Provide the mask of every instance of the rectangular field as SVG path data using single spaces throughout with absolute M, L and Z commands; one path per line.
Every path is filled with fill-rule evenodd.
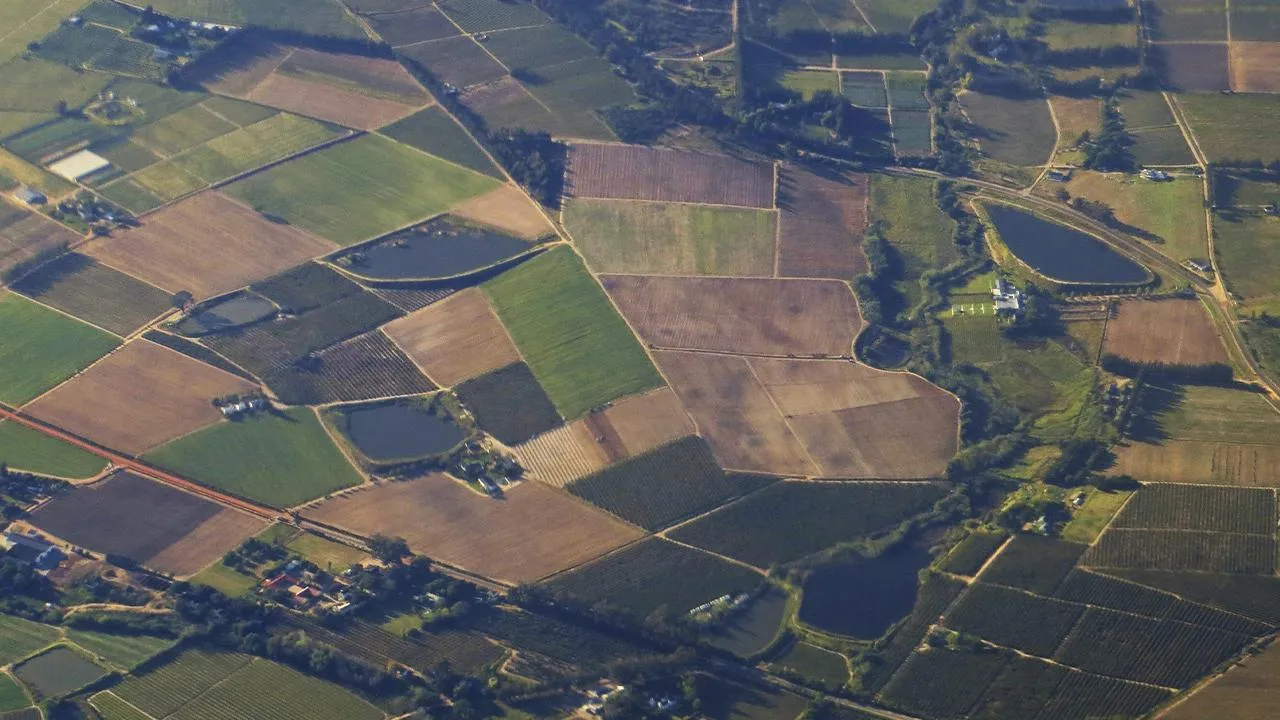
M 1073 196 L 1102 202 L 1111 207 L 1120 222 L 1134 227 L 1154 249 L 1177 262 L 1192 258 L 1206 258 L 1208 252 L 1207 231 L 1204 215 L 1203 187 L 1200 178 L 1180 177 L 1168 182 L 1152 182 L 1135 177 L 1117 174 L 1104 174 L 1078 170 L 1066 185 L 1067 191 Z M 1170 129 L 1179 135 L 1178 142 L 1185 144 L 1176 128 Z
M 1268 162 L 1276 157 L 1275 149 L 1280 140 L 1280 128 L 1270 121 L 1280 110 L 1280 95 L 1258 94 L 1241 94 L 1227 95 L 1206 93 L 1180 95 L 1176 101 L 1183 109 L 1194 136 L 1210 163 L 1230 159 L 1261 159 Z
M 80 238 L 62 226 L 36 213 L 29 212 L 0 201 L 0 280 L 8 280 L 9 274 L 26 264 L 66 247 Z M 0 169 L 0 178 L 4 170 Z
M 969 708 L 975 705 L 987 688 L 1002 672 L 1010 661 L 1010 655 L 993 649 L 983 648 L 979 650 L 952 650 L 945 648 L 926 647 L 913 653 L 880 693 L 880 698 L 895 707 L 932 717 L 963 717 Z
M 265 214 L 272 215 L 344 245 L 368 239 L 439 213 L 462 201 L 497 187 L 497 180 L 437 159 L 378 135 L 367 135 L 279 165 L 228 186 L 225 191 Z
M 484 284 L 485 292 L 535 376 L 564 418 L 573 419 L 613 399 L 661 385 L 661 378 L 628 328 L 572 250 L 557 247 Z
M 306 516 L 363 534 L 381 532 L 404 537 L 416 552 L 500 580 L 511 582 L 533 581 L 579 564 L 641 537 L 644 533 L 541 483 L 525 482 L 507 490 L 502 501 L 489 498 L 444 475 L 429 475 L 414 480 L 385 484 L 333 498 L 305 512 Z
M 478 425 L 503 443 L 510 445 L 521 443 L 560 425 L 562 421 L 555 407 L 526 364 L 520 362 L 467 381 L 455 388 L 458 397 L 474 416 Z
M 1190 530 L 1265 535 L 1273 535 L 1277 524 L 1277 507 L 1275 494 L 1273 490 L 1179 485 L 1148 485 L 1136 493 L 1112 523 L 1113 528 Z
M 1163 68 L 1162 79 L 1164 85 L 1173 90 L 1185 93 L 1227 91 L 1231 89 L 1231 69 L 1227 43 L 1164 43 L 1151 46 L 1151 52 L 1158 58 Z
M 13 286 L 14 290 L 55 308 L 122 336 L 127 336 L 145 324 L 172 309 L 169 294 L 78 253 L 69 253 L 27 276 Z
M 117 554 L 174 575 L 188 575 L 206 566 L 265 526 L 260 519 L 222 507 L 202 498 L 126 472 L 120 472 L 92 485 L 81 487 L 59 497 L 31 515 L 32 524 L 61 539 L 99 552 Z
M 778 181 L 779 226 L 778 235 L 777 276 L 784 277 L 828 278 L 849 281 L 869 267 L 858 241 L 867 224 L 869 179 L 864 175 L 840 175 L 822 176 L 791 166 L 783 166 Z
M 1231 573 L 1275 573 L 1277 544 L 1273 536 L 1163 530 L 1110 529 L 1081 559 L 1082 564 L 1090 567 L 1149 570 L 1170 570 Z
M 26 657 L 59 639 L 61 634 L 58 628 L 34 622 L 15 616 L 5 614 L 0 616 L 0 661 L 7 665 Z
M 730 156 L 636 146 L 581 144 L 571 146 L 566 176 L 566 194 L 571 196 L 711 204 L 766 208 L 774 208 L 774 169 L 772 165 L 742 160 Z
M 397 54 L 413 63 L 419 63 L 430 71 L 439 81 L 465 89 L 475 85 L 496 81 L 507 76 L 506 70 L 470 37 L 452 37 L 428 42 L 400 49 Z
M 1280 261 L 1280 219 L 1265 216 L 1254 209 L 1244 210 L 1223 210 L 1214 215 L 1215 248 L 1223 281 L 1232 292 L 1242 297 L 1246 303 L 1265 307 L 1280 297 L 1280 283 L 1273 274 L 1265 271 L 1273 262 Z
M 1086 550 L 1086 545 L 1061 541 L 1053 538 L 1032 535 L 1018 534 L 1012 540 L 980 576 L 981 581 L 1025 590 L 1043 595 L 1052 595 L 1054 590 L 1066 577 Z
M 606 468 L 610 461 L 609 454 L 585 421 L 579 420 L 569 424 L 550 428 L 516 446 L 514 451 L 519 462 L 528 472 L 529 478 L 557 487 L 563 488 L 575 481 Z
M 501 180 L 502 174 L 482 149 L 462 127 L 439 106 L 431 106 L 394 124 L 382 128 L 380 132 L 398 141 L 454 163 Z
M 81 370 L 116 347 L 119 343 L 117 338 L 89 325 L 63 315 L 10 292 L 4 291 L 0 293 L 0 401 L 20 405 L 38 396 Z
M 976 582 L 947 613 L 942 622 L 949 629 L 971 634 L 1003 646 L 1041 657 L 1050 657 L 1071 631 L 1084 611 L 1085 606 L 1040 597 L 1016 590 Z
M 282 402 L 293 405 L 310 405 L 365 400 L 395 396 L 420 394 L 435 390 L 436 386 L 426 378 L 409 357 L 381 331 L 376 330 L 315 352 L 313 357 L 318 360 L 320 366 L 303 368 L 292 364 L 264 376 L 263 380 L 277 395 Z
M 582 419 L 597 435 L 608 439 L 610 459 L 614 460 L 641 454 L 679 438 L 695 434 L 695 428 L 672 390 L 666 387 L 623 398 L 604 410 Z
M 175 167 L 209 184 L 217 183 L 236 175 L 261 167 L 340 136 L 340 130 L 324 123 L 289 113 L 276 113 L 267 118 L 228 133 L 167 161 Z
M 1209 387 L 1178 387 L 1166 388 L 1152 385 L 1144 388 L 1141 401 L 1144 412 L 1153 415 L 1153 433 L 1160 439 L 1275 445 L 1280 444 L 1280 417 L 1265 399 L 1249 391 Z
M 1110 472 L 1143 478 L 1147 482 L 1178 482 L 1249 487 L 1280 487 L 1280 446 L 1190 441 L 1167 441 L 1160 444 L 1136 442 L 1116 449 L 1117 460 Z
M 1280 42 L 1245 42 L 1235 41 L 1230 46 L 1231 89 L 1236 92 L 1274 93 L 1280 91 L 1280 74 L 1277 70 L 1277 65 L 1280 61 Z
M 979 128 L 979 142 L 983 152 L 994 159 L 1017 166 L 1039 166 L 1045 164 L 1052 155 L 1057 143 L 1057 133 L 1045 98 L 1013 99 L 976 92 L 967 92 L 959 99 L 965 112 Z
M 1205 309 L 1196 298 L 1158 301 L 1126 301 L 1119 303 L 1116 316 L 1107 323 L 1103 352 L 1120 356 L 1137 362 L 1164 363 L 1172 365 L 1200 365 L 1229 362 L 1222 340 Z
M 449 387 L 520 361 L 520 357 L 501 322 L 479 289 L 470 288 L 388 324 L 384 330 L 438 385 Z

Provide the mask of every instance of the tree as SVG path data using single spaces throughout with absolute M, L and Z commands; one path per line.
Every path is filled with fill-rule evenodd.
M 1086 168 L 1102 171 L 1132 171 L 1137 165 L 1131 149 L 1135 142 L 1127 130 L 1124 119 L 1113 99 L 1104 104 L 1102 112 L 1102 130 L 1084 145 L 1085 157 L 1083 164 Z
M 177 309 L 181 310 L 185 310 L 190 304 L 194 302 L 194 297 L 191 292 L 183 290 L 176 293 L 171 297 L 171 305 Z
M 376 533 L 369 540 L 370 551 L 376 559 L 388 564 L 399 564 L 402 559 L 412 555 L 406 540 L 400 537 L 390 537 Z

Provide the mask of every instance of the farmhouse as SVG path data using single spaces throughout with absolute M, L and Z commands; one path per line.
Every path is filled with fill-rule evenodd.
M 1199 272 L 1208 274 L 1214 272 L 1211 264 L 1208 260 L 1202 259 L 1193 259 L 1195 258 L 1186 260 L 1188 266 L 1192 269 Z
M 1157 182 L 1162 182 L 1172 180 L 1172 177 L 1165 171 L 1150 169 L 1143 169 L 1140 174 L 1144 179 Z
M 1023 306 L 1023 297 L 1021 291 L 1001 277 L 993 288 L 992 293 L 996 314 L 1017 314 L 1022 312 Z
M 6 552 L 7 556 L 16 560 L 30 565 L 39 570 L 47 570 L 58 566 L 64 557 L 61 551 L 55 546 L 36 535 L 25 535 L 13 532 L 7 532 L 0 544 Z
M 35 205 L 45 203 L 47 199 L 45 195 L 22 184 L 14 193 L 15 198 L 29 205 Z

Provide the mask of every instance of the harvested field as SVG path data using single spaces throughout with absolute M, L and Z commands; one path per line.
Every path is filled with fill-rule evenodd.
M 1117 461 L 1108 472 L 1128 475 L 1150 482 L 1213 484 L 1246 487 L 1280 487 L 1280 446 L 1188 441 L 1168 441 L 1160 445 L 1136 442 L 1116 448 Z
M 16 268 L 58 248 L 65 247 L 79 239 L 77 235 L 58 224 L 36 213 L 28 212 L 0 201 L 0 280 L 7 279 L 7 275 Z
M 222 420 L 222 415 L 211 403 L 212 398 L 255 391 L 256 386 L 232 375 L 145 340 L 135 340 L 26 408 L 34 417 L 87 438 L 101 445 L 135 455 L 168 441 Z
M 38 396 L 78 372 L 118 346 L 118 339 L 101 330 L 6 291 L 0 291 L 0 401 L 20 405 Z
M 30 522 L 51 535 L 98 552 L 121 555 L 158 570 L 178 575 L 195 573 L 264 528 L 266 523 L 258 518 L 219 505 L 199 497 L 126 472 L 119 472 L 102 481 L 75 489 L 60 496 L 31 515 Z
M 391 396 L 420 394 L 437 389 L 404 352 L 379 330 L 371 332 L 316 352 L 312 356 L 319 363 L 318 367 L 291 365 L 264 376 L 263 380 L 285 404 L 305 405 L 366 400 Z
M 1103 352 L 1120 356 L 1137 362 L 1179 365 L 1198 365 L 1229 362 L 1222 340 L 1204 307 L 1198 299 L 1174 299 L 1156 301 L 1130 300 L 1119 303 L 1117 315 L 1107 323 Z
M 242 98 L 297 114 L 362 130 L 372 130 L 406 117 L 419 109 L 422 105 L 412 105 L 366 95 L 325 84 L 277 74 L 273 74 Z
M 828 278 L 850 280 L 867 270 L 867 261 L 858 242 L 867 224 L 868 180 L 863 175 L 833 178 L 823 177 L 786 165 L 779 176 L 778 203 L 780 208 L 777 274 L 782 277 Z
M 491 191 L 460 203 L 451 209 L 451 214 L 480 223 L 492 226 L 522 238 L 530 240 L 540 239 L 554 234 L 555 230 L 533 201 L 517 185 L 505 184 Z
M 619 458 L 637 455 L 684 436 L 695 434 L 696 430 L 673 391 L 666 387 L 624 398 L 604 410 L 583 418 L 589 425 L 599 430 L 598 434 L 616 439 L 620 452 Z
M 1231 89 L 1236 92 L 1269 93 L 1280 93 L 1280 42 L 1244 42 L 1234 41 L 1230 46 Z
M 187 290 L 200 299 L 228 292 L 335 249 L 335 245 L 291 226 L 267 221 L 250 208 L 213 191 L 206 191 L 146 218 L 141 227 L 89 243 L 83 251 L 99 261 L 172 292 Z M 192 233 L 190 228 L 202 228 L 202 233 Z
M 409 481 L 395 482 L 339 496 L 304 512 L 305 516 L 366 535 L 378 532 L 404 537 L 417 553 L 505 582 L 529 582 L 577 565 L 640 537 L 644 533 L 541 483 L 525 482 L 507 490 L 501 499 L 488 498 L 443 475 L 433 474 Z
M 741 160 L 730 156 L 636 146 L 581 144 L 570 147 L 565 193 L 570 196 L 715 204 L 765 208 L 774 208 L 774 169 L 772 165 Z
M 556 487 L 564 487 L 577 480 L 603 469 L 609 464 L 610 458 L 584 421 L 576 422 L 549 430 L 513 448 L 520 463 L 529 473 L 529 477 Z
M 360 55 L 325 52 L 308 48 L 296 48 L 283 63 L 277 66 L 275 72 L 346 88 L 362 94 L 421 106 L 430 100 L 429 94 L 400 63 L 390 59 Z
M 773 276 L 777 217 L 769 211 L 684 204 L 576 198 L 564 205 L 563 222 L 594 271 L 668 275 Z
M 455 388 L 458 397 L 471 412 L 478 425 L 500 441 L 509 445 L 522 442 L 562 424 L 559 413 L 526 364 L 520 362 L 462 383 Z
M 69 253 L 27 276 L 13 286 L 13 290 L 122 336 L 127 336 L 148 322 L 173 309 L 170 294 L 106 266 L 78 253 Z
M 393 321 L 385 327 L 385 332 L 439 385 L 448 387 L 520 361 L 520 357 L 501 322 L 479 289 L 471 288 L 402 318 Z
M 1181 92 L 1213 92 L 1231 89 L 1231 78 L 1229 66 L 1228 47 L 1226 43 L 1166 43 L 1152 46 L 1152 51 L 1163 63 L 1162 81 L 1166 87 Z
M 640 337 L 652 347 L 795 356 L 850 356 L 852 340 L 863 325 L 850 286 L 836 281 L 733 278 L 619 276 L 602 276 L 602 284 Z

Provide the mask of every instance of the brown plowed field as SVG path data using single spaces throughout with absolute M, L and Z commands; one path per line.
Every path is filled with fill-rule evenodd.
M 199 300 L 239 288 L 336 249 L 336 245 L 289 225 L 269 222 L 251 209 L 213 191 L 206 191 L 146 217 L 141 226 L 91 243 L 80 250 L 103 263 L 172 292 L 188 290 Z
M 695 434 L 695 429 L 672 389 L 664 387 L 641 394 L 624 398 L 605 410 L 587 417 L 592 418 L 599 416 L 607 423 L 622 446 L 624 457 L 638 455 L 682 437 Z
M 210 402 L 215 397 L 252 391 L 257 387 L 240 378 L 145 340 L 136 340 L 126 345 L 68 382 L 24 408 L 31 416 L 86 438 L 102 446 L 134 455 L 221 420 L 221 414 Z
M 522 238 L 533 240 L 553 234 L 555 229 L 529 198 L 514 185 L 506 184 L 494 190 L 464 202 L 452 208 L 450 213 L 480 223 L 492 226 Z
M 1134 443 L 1116 449 L 1116 463 L 1109 469 L 1109 473 L 1129 475 L 1150 482 L 1187 483 L 1225 485 L 1248 487 L 1280 487 L 1280 446 L 1189 441 L 1169 441 L 1162 444 Z
M 1128 300 L 1120 303 L 1115 317 L 1107 323 L 1104 352 L 1139 362 L 1158 362 L 1170 364 L 1191 365 L 1229 362 L 1223 343 L 1205 308 L 1196 299 L 1170 299 L 1166 300 Z
M 539 435 L 513 448 L 522 467 L 529 471 L 530 477 L 556 487 L 563 487 L 581 478 L 603 469 L 609 464 L 609 457 L 583 419 L 579 420 L 567 425 L 555 428 Z
M 772 164 L 746 161 L 724 155 L 626 145 L 582 144 L 570 147 L 565 191 L 570 196 L 715 204 L 765 208 L 774 208 L 774 170 Z
M 56 537 L 97 552 L 118 554 L 162 571 L 180 575 L 195 573 L 265 527 L 265 521 L 168 486 L 125 472 L 119 472 L 100 482 L 76 488 L 58 497 L 29 516 L 30 523 Z
M 302 115 L 362 130 L 373 130 L 404 118 L 422 108 L 425 103 L 415 105 L 366 95 L 328 84 L 275 73 L 270 75 L 242 98 L 261 104 Z
M 825 178 L 787 165 L 780 174 L 778 191 L 779 219 L 779 247 L 777 274 L 782 277 L 805 277 L 849 280 L 867 271 L 868 265 L 859 241 L 867 225 L 868 181 L 866 175 L 855 175 L 844 178 Z
M 450 386 L 520 361 L 520 357 L 505 329 L 479 289 L 470 288 L 388 324 L 384 330 L 427 374 L 433 381 L 442 386 Z
M 1280 93 L 1280 42 L 1233 42 L 1230 47 L 1231 63 L 1231 89 L 1237 92 L 1272 93 Z
M 1168 87 L 1183 92 L 1212 92 L 1230 89 L 1231 83 L 1229 68 L 1228 47 L 1226 43 L 1163 43 L 1152 46 L 1153 51 L 1159 54 L 1164 64 L 1163 80 Z
M 523 482 L 507 490 L 503 498 L 490 498 L 469 489 L 460 482 L 438 473 L 412 480 L 396 482 L 341 495 L 304 512 L 304 516 L 366 535 L 377 533 L 404 537 L 415 552 L 493 579 L 509 582 L 529 582 L 577 565 L 643 536 L 643 532 L 583 503 L 564 492 L 537 482 Z
M 863 324 L 851 290 L 846 283 L 821 280 L 790 280 L 735 278 L 671 277 L 605 275 L 600 277 L 607 292 L 644 341 L 658 348 L 805 356 L 848 356 L 851 352 L 852 340 Z
M 744 358 L 695 353 L 665 351 L 654 353 L 655 360 L 723 466 L 735 470 L 767 472 L 781 474 L 810 475 L 819 472 L 807 458 L 804 449 L 779 412 Z

